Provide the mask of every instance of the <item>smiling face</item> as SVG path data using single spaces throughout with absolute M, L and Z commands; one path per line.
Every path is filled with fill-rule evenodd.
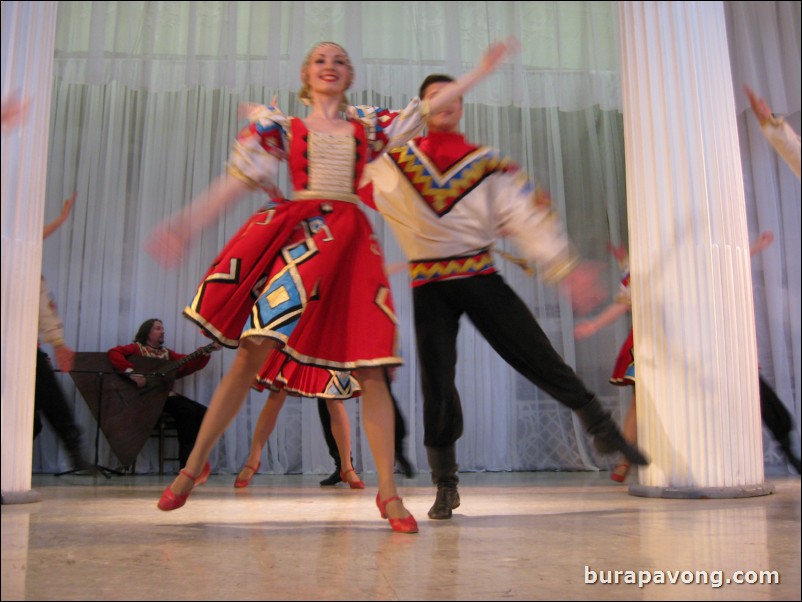
M 347 53 L 343 48 L 336 44 L 329 42 L 324 42 L 314 47 L 307 56 L 302 67 L 301 74 L 303 83 L 308 85 L 312 91 L 328 95 L 341 94 L 350 87 L 353 79 L 353 68 Z
M 430 114 L 427 121 L 427 126 L 430 131 L 451 132 L 456 132 L 459 128 L 459 123 L 463 114 L 462 98 L 457 98 L 436 113 Z M 436 82 L 428 85 L 425 90 L 423 100 L 428 100 L 436 96 L 442 88 L 448 84 L 448 82 Z

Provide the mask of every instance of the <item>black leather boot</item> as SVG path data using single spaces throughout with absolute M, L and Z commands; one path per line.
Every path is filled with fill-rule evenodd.
M 621 452 L 632 465 L 646 465 L 650 462 L 637 446 L 626 441 L 618 427 L 612 419 L 610 413 L 603 409 L 597 398 L 593 398 L 587 405 L 575 411 L 588 433 L 593 436 L 594 447 L 601 453 L 606 454 Z
M 452 510 L 460 506 L 460 500 L 457 486 L 459 481 L 458 472 L 458 466 L 456 460 L 455 445 L 445 447 L 427 447 L 427 454 L 432 473 L 432 481 L 437 487 L 437 498 L 428 513 L 429 518 L 437 520 L 448 519 L 452 518 Z
M 435 502 L 428 512 L 429 518 L 435 520 L 450 519 L 452 516 L 452 510 L 458 508 L 460 504 L 460 499 L 458 490 L 456 486 L 439 485 L 438 488 Z
M 326 478 L 320 481 L 320 486 L 332 486 L 337 484 L 341 481 L 340 472 L 340 468 L 336 467 L 334 472 Z
M 335 471 L 331 475 L 324 479 L 320 481 L 320 486 L 331 486 L 336 485 L 342 481 L 341 474 L 342 468 L 338 460 L 336 464 Z M 353 459 L 351 456 L 351 464 L 353 467 Z

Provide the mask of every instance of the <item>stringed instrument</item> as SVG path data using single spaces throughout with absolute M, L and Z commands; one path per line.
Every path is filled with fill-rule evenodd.
M 128 356 L 136 372 L 146 376 L 149 384 L 140 388 L 132 381 L 114 369 L 106 352 L 76 352 L 73 369 L 70 375 L 99 425 L 112 450 L 123 466 L 132 466 L 146 442 L 163 409 L 175 381 L 178 369 L 188 362 L 215 349 L 215 344 L 209 344 L 178 360 L 168 360 L 137 356 Z
M 210 353 L 217 347 L 213 343 L 200 348 L 178 360 L 166 360 L 161 358 L 140 356 L 127 356 L 128 361 L 134 366 L 133 374 L 140 374 L 146 377 L 147 383 L 144 387 L 140 387 L 128 378 L 133 373 L 123 374 L 117 373 L 138 390 L 140 396 L 155 388 L 160 388 L 161 383 L 167 378 L 170 373 L 175 372 L 171 380 L 171 385 L 175 379 L 179 368 L 198 357 L 202 355 Z

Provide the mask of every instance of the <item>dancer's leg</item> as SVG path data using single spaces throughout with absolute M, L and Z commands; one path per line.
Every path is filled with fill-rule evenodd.
M 229 371 L 223 378 L 214 393 L 185 468 L 188 473 L 196 477 L 200 475 L 212 449 L 236 415 L 248 394 L 255 376 L 276 343 L 268 339 L 262 339 L 261 344 L 253 338 L 247 338 L 242 341 Z M 192 479 L 180 473 L 170 486 L 172 493 L 180 495 L 187 494 L 194 485 Z
M 282 408 L 287 395 L 286 391 L 271 391 L 259 416 L 256 425 L 249 454 L 245 460 L 245 464 L 239 473 L 238 480 L 249 480 L 253 475 L 255 469 L 259 466 L 262 451 L 267 441 L 275 428 L 278 416 Z
M 354 470 L 351 449 L 351 445 L 350 426 L 347 411 L 342 400 L 336 399 L 327 399 L 326 404 L 330 415 L 331 423 L 331 430 L 336 443 L 340 459 L 341 474 L 347 483 L 361 483 L 360 487 L 364 487 L 361 480 Z
M 623 435 L 627 441 L 633 444 L 637 443 L 637 422 L 636 399 L 635 389 L 633 387 L 631 403 L 624 421 Z
M 378 474 L 379 496 L 382 501 L 398 495 L 394 473 L 395 454 L 394 435 L 394 410 L 382 368 L 367 368 L 358 371 L 356 375 L 363 392 L 363 418 L 365 431 L 371 450 Z M 410 514 L 399 500 L 388 503 L 386 509 L 388 517 L 395 519 L 403 519 Z
M 634 445 L 637 443 L 637 419 L 635 390 L 632 386 L 633 391 L 631 403 L 624 421 L 622 433 L 626 441 Z M 624 482 L 631 468 L 631 463 L 625 456 L 619 464 L 615 466 L 611 475 L 612 479 L 619 482 Z

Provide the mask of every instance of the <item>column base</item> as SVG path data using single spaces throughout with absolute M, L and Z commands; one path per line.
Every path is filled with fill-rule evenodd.
M 676 487 L 648 486 L 637 484 L 630 485 L 628 491 L 630 495 L 642 497 L 677 499 L 716 499 L 756 497 L 774 494 L 775 486 L 771 483 L 763 483 L 762 484 L 725 487 Z
M 20 504 L 40 502 L 42 498 L 40 493 L 32 489 L 27 491 L 2 491 L 2 505 Z

